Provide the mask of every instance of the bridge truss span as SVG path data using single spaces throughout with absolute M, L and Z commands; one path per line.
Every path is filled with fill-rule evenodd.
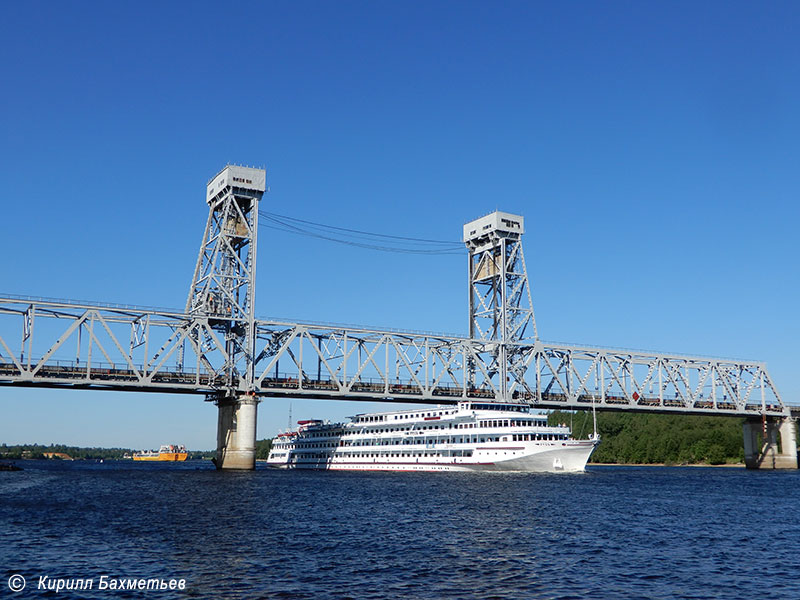
M 482 344 L 470 344 L 469 340 L 453 336 L 359 328 L 341 328 L 322 325 L 297 324 L 260 321 L 258 325 L 258 337 L 264 348 L 257 358 L 257 381 L 259 393 L 274 395 L 297 394 L 315 397 L 345 397 L 349 399 L 451 402 L 466 395 L 464 367 L 468 359 L 474 359 L 476 348 Z M 495 385 L 487 378 L 487 385 L 480 394 L 493 399 L 499 393 Z
M 0 296 L 0 385 L 206 394 L 211 399 L 232 388 L 260 396 L 445 404 L 471 399 L 501 401 L 505 398 L 543 408 L 628 410 L 738 415 L 789 415 L 764 363 L 537 342 L 513 342 L 504 350 L 519 357 L 508 373 L 507 391 L 501 389 L 495 357 L 503 343 L 436 334 L 258 320 L 255 324 L 256 336 L 253 383 L 248 387 L 245 373 L 231 371 L 224 338 L 209 318 L 173 311 Z
M 188 393 L 211 392 L 229 382 L 224 373 L 217 365 L 225 358 L 223 342 L 208 324 L 208 319 L 193 318 L 180 312 L 55 300 L 31 300 L 15 296 L 0 298 L 0 384 L 83 389 L 127 389 L 138 391 L 183 392 Z
M 262 350 L 257 359 L 257 393 L 265 395 L 400 401 L 427 403 L 451 403 L 469 399 L 503 400 L 503 393 L 512 400 L 543 408 L 582 409 L 594 407 L 603 409 L 741 415 L 786 415 L 787 411 L 764 363 L 537 342 L 508 344 L 507 352 L 522 357 L 508 374 L 508 392 L 502 391 L 492 357 L 501 351 L 499 343 L 448 336 L 355 329 L 330 328 L 302 324 L 259 322 L 258 329 Z
M 518 349 L 525 358 L 523 369 L 514 374 L 516 379 L 511 387 L 512 391 L 533 402 L 553 407 L 561 403 L 573 408 L 595 405 L 607 409 L 654 410 L 664 412 L 710 412 L 721 414 L 785 413 L 785 407 L 764 363 L 729 359 L 701 357 L 546 343 L 537 343 L 531 347 Z

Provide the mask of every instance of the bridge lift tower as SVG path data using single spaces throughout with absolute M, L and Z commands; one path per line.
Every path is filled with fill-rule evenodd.
M 524 355 L 514 343 L 535 342 L 538 338 L 521 239 L 524 229 L 524 217 L 496 211 L 464 225 L 463 239 L 469 254 L 469 339 L 486 342 L 483 361 L 488 367 L 489 380 L 497 377 L 501 396 L 504 400 L 509 400 L 509 381 L 511 377 L 518 381 L 523 381 L 525 369 Z M 468 377 L 470 384 L 475 387 L 476 366 L 473 360 L 468 366 Z
M 217 332 L 224 338 L 223 364 L 215 368 L 209 363 L 207 367 L 223 376 L 224 389 L 207 397 L 218 405 L 217 455 L 215 463 L 219 469 L 253 469 L 255 464 L 256 418 L 258 400 L 254 392 L 254 377 L 256 328 L 254 315 L 257 247 L 258 205 L 266 189 L 266 170 L 228 165 L 208 182 L 206 198 L 209 208 L 209 214 L 186 306 L 186 313 L 208 322 L 207 331 Z M 211 340 L 194 340 L 198 346 L 216 343 Z

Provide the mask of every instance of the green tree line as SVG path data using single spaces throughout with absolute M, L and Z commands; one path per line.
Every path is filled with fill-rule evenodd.
M 17 459 L 26 458 L 39 459 L 44 458 L 44 453 L 63 453 L 74 459 L 121 459 L 125 453 L 131 453 L 131 449 L 123 448 L 112 448 L 78 447 L 59 444 L 52 444 L 48 445 L 38 444 L 8 445 L 3 444 L 0 447 L 0 458 Z
M 735 464 L 744 462 L 743 431 L 744 420 L 740 418 L 714 416 L 654 414 L 618 412 L 597 412 L 597 428 L 601 438 L 601 443 L 592 455 L 591 462 L 598 463 L 633 464 Z M 592 416 L 590 411 L 573 412 L 553 411 L 548 418 L 550 424 L 562 423 L 571 424 L 574 437 L 587 437 L 592 430 Z
M 272 443 L 272 439 L 264 439 L 256 442 L 256 460 L 267 460 L 271 447 Z

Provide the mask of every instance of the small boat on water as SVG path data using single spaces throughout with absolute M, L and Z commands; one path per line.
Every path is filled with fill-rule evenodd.
M 158 451 L 151 450 L 138 452 L 135 452 L 132 457 L 134 461 L 149 461 L 178 462 L 185 461 L 188 456 L 188 452 L 184 445 L 162 445 Z
M 547 414 L 531 412 L 527 405 L 489 402 L 462 402 L 456 407 L 440 407 L 356 415 L 347 423 L 327 423 L 320 420 L 299 420 L 297 430 L 279 434 L 273 441 L 267 465 L 274 468 L 349 470 L 578 472 L 583 471 L 590 456 L 600 441 L 595 431 L 589 439 L 574 439 L 567 425 L 548 425 Z

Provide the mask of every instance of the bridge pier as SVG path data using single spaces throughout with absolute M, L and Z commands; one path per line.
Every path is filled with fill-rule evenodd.
M 218 408 L 217 453 L 214 463 L 217 469 L 228 470 L 253 470 L 255 466 L 255 457 L 257 410 L 258 399 L 254 396 L 243 394 L 236 397 L 227 397 L 221 398 L 216 401 Z
M 788 416 L 778 421 L 773 420 L 759 421 L 747 420 L 743 426 L 745 459 L 747 469 L 798 469 L 797 439 L 795 429 L 795 419 Z M 760 448 L 758 444 L 758 432 L 762 432 L 763 441 Z M 780 434 L 780 445 L 778 438 Z

